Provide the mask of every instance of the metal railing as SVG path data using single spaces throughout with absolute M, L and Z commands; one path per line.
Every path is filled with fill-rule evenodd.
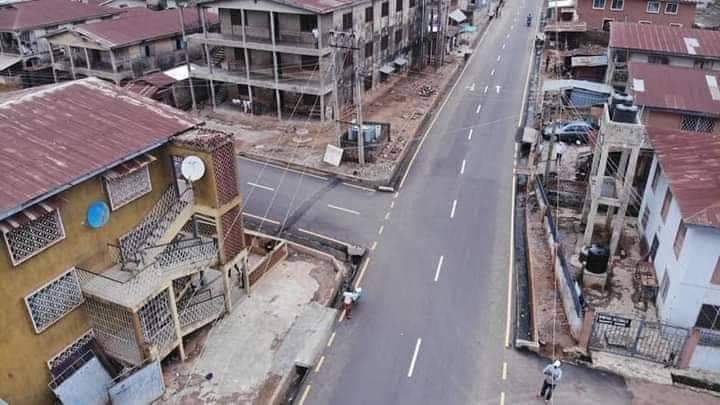
M 87 348 L 88 349 L 83 350 L 82 354 L 78 357 L 70 364 L 64 368 L 62 372 L 61 372 L 52 379 L 48 385 L 51 390 L 53 390 L 60 386 L 63 382 L 70 378 L 73 374 L 83 366 L 89 362 L 95 355 L 91 349 Z
M 698 328 L 700 335 L 699 343 L 698 344 L 703 346 L 720 347 L 720 330 L 715 330 L 703 328 Z
M 225 310 L 225 298 L 223 294 L 211 295 L 208 297 L 203 297 L 197 300 L 191 300 L 183 307 L 178 310 L 181 329 L 184 329 L 197 322 L 213 319 L 218 317 Z

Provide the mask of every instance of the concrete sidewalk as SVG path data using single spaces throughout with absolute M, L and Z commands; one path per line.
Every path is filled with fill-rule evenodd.
M 185 363 L 172 364 L 165 367 L 165 378 L 167 389 L 164 402 L 176 404 L 266 404 L 275 402 L 286 388 L 286 384 L 295 371 L 295 361 L 314 361 L 313 354 L 326 341 L 338 311 L 326 306 L 334 294 L 340 278 L 331 262 L 304 254 L 292 253 L 287 259 L 262 277 L 252 289 L 250 297 L 246 296 L 238 302 L 231 313 L 223 318 L 209 333 L 202 349 Z

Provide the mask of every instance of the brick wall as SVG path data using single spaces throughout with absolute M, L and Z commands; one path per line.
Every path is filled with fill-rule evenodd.
M 212 154 L 214 166 L 214 173 L 217 189 L 218 204 L 222 205 L 227 203 L 239 195 L 236 169 L 236 164 L 233 143 L 229 141 L 214 150 Z
M 242 218 L 239 207 L 235 207 L 221 217 L 223 237 L 223 251 L 226 262 L 227 261 L 234 257 L 242 251 L 245 245 L 244 243 Z
M 603 9 L 593 9 L 594 0 L 577 0 L 576 9 L 579 19 L 586 22 L 588 26 L 588 30 L 602 30 L 604 19 L 611 19 L 614 21 L 624 21 L 631 22 L 648 21 L 654 24 L 669 25 L 672 23 L 682 24 L 682 26 L 690 28 L 694 21 L 696 4 L 692 3 L 678 3 L 678 10 L 677 14 L 666 14 L 665 12 L 667 1 L 660 1 L 660 9 L 658 13 L 648 13 L 648 0 L 624 0 L 623 9 L 616 11 L 611 9 L 614 0 L 605 0 Z M 603 0 L 597 0 L 598 4 Z

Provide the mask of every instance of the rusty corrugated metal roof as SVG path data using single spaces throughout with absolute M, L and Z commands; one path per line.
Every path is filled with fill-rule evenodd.
M 20 31 L 40 27 L 56 25 L 116 14 L 120 13 L 120 10 L 101 6 L 96 4 L 89 4 L 78 1 L 64 0 L 32 0 L 19 2 L 4 6 L 0 6 L 0 31 Z
M 167 142 L 169 138 L 195 126 L 196 122 L 182 112 L 96 78 L 82 80 L 6 93 L 0 100 L 0 210 L 0 218 L 10 215 L 24 206 L 50 196 L 69 186 Z
M 720 227 L 720 135 L 712 135 L 701 133 L 654 128 L 648 128 L 649 137 L 664 174 L 668 178 L 671 190 L 678 203 L 683 219 L 686 223 L 705 226 Z
M 720 98 L 714 98 L 708 83 L 708 76 L 713 77 L 716 83 L 720 83 L 720 71 L 713 71 L 676 67 L 665 65 L 630 62 L 629 67 L 629 86 L 637 104 L 641 106 L 698 113 L 709 115 L 720 116 Z
M 672 27 L 658 24 L 648 24 L 613 22 L 610 29 L 609 47 L 614 48 L 633 49 L 657 53 L 690 55 L 699 57 L 720 58 L 720 31 L 714 31 L 698 29 Z

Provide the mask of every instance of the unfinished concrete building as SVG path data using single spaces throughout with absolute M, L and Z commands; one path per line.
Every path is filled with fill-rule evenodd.
M 610 103 L 605 105 L 601 121 L 600 130 L 596 137 L 588 189 L 583 209 L 583 218 L 587 222 L 583 239 L 583 247 L 598 242 L 608 243 L 612 255 L 616 250 L 619 243 L 628 207 L 634 200 L 639 206 L 640 200 L 634 193 L 633 184 L 636 176 L 641 150 L 652 148 L 648 142 L 646 128 L 640 123 L 636 106 L 631 105 L 632 98 L 620 99 L 613 97 Z M 601 207 L 605 214 L 605 226 L 611 232 L 609 241 L 598 241 L 595 232 Z
M 345 0 L 318 1 L 312 0 L 284 1 L 266 0 L 215 0 L 200 3 L 201 8 L 219 8 L 221 30 L 219 34 L 205 33 L 189 36 L 189 42 L 207 45 L 206 55 L 211 59 L 209 64 L 192 70 L 193 77 L 210 80 L 215 94 L 215 106 L 226 100 L 247 112 L 276 114 L 281 119 L 293 116 L 309 116 L 323 120 L 332 119 L 336 82 L 339 109 L 351 104 L 355 93 L 353 84 L 356 69 L 360 69 L 364 91 L 369 90 L 394 72 L 411 64 L 416 56 L 421 30 L 419 3 L 415 0 L 361 1 Z M 339 39 L 339 32 L 356 34 L 352 39 L 343 42 Z

